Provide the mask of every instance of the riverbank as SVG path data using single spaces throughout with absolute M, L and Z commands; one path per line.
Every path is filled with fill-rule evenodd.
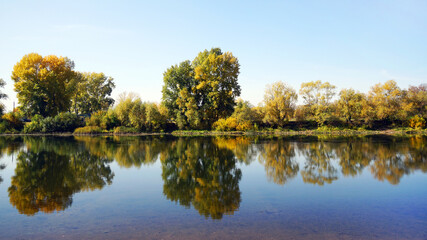
M 357 135 L 427 135 L 427 129 L 420 130 L 410 129 L 389 129 L 387 130 L 328 130 L 323 130 L 285 131 L 281 130 L 259 131 L 229 131 L 225 132 L 221 131 L 193 130 L 187 130 L 168 132 L 153 132 L 149 133 L 145 132 L 141 133 L 119 133 L 109 132 L 80 134 L 72 133 L 33 133 L 29 134 L 21 133 L 14 133 L 0 134 L 0 136 L 162 136 L 166 135 L 175 136 L 295 136 L 302 135 L 300 136 L 323 135 L 348 136 Z

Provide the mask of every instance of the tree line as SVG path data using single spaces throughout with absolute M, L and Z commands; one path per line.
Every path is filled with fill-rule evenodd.
M 5 114 L 2 105 L 2 120 L 0 124 L 0 132 L 18 132 L 31 133 L 66 132 L 91 133 L 104 132 L 127 133 L 172 131 L 177 129 L 190 130 L 244 131 L 270 129 L 310 129 L 327 126 L 360 129 L 370 129 L 400 127 L 425 128 L 427 116 L 427 83 L 402 89 L 392 80 L 372 86 L 368 93 L 362 93 L 353 89 L 343 89 L 338 92 L 335 86 L 328 82 L 316 81 L 302 83 L 298 92 L 284 82 L 277 82 L 266 86 L 263 100 L 257 107 L 240 98 L 241 90 L 238 80 L 240 65 L 237 58 L 230 52 L 224 52 L 219 48 L 201 51 L 192 61 L 186 60 L 167 69 L 163 74 L 162 103 L 144 102 L 134 93 L 122 93 L 116 103 L 111 94 L 115 86 L 114 79 L 102 73 L 83 73 L 74 70 L 74 62 L 66 57 L 59 57 L 52 55 L 44 57 L 36 53 L 27 54 L 14 66 L 11 77 L 13 81 L 19 104 L 13 111 Z M 4 87 L 5 82 L 0 79 L 0 87 Z M 6 98 L 6 94 L 0 93 L 0 99 Z M 298 98 L 303 102 L 298 106 Z

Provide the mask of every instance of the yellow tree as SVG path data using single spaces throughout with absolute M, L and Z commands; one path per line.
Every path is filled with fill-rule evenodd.
M 405 111 L 407 111 L 409 115 L 415 116 L 416 115 L 421 116 L 419 117 L 427 118 L 427 84 L 421 84 L 423 85 L 415 86 L 410 86 L 408 90 L 406 91 L 404 103 L 403 103 Z
M 209 128 L 213 123 L 220 118 L 225 118 L 231 115 L 234 111 L 235 101 L 236 97 L 240 96 L 240 88 L 238 81 L 239 70 L 240 66 L 236 57 L 233 56 L 231 52 L 222 53 L 219 48 L 215 48 L 208 52 L 207 50 L 200 53 L 193 62 L 195 73 L 195 80 L 196 86 L 192 89 L 199 97 L 199 101 L 201 102 L 200 111 L 203 119 L 208 125 Z
M 347 122 L 351 122 L 353 119 L 358 118 L 361 116 L 363 106 L 364 96 L 363 94 L 356 91 L 350 88 L 351 89 L 345 89 L 341 90 L 339 100 L 337 101 L 338 109 L 340 113 L 341 116 L 345 118 Z
M 371 119 L 384 120 L 393 120 L 398 118 L 402 116 L 401 105 L 403 98 L 403 94 L 402 90 L 398 87 L 396 81 L 390 80 L 383 84 L 379 83 L 373 86 L 368 94 L 366 103 L 364 107 L 363 112 L 365 116 Z
M 294 89 L 282 82 L 276 82 L 271 85 L 267 85 L 264 96 L 265 111 L 266 115 L 265 116 L 264 121 L 277 126 L 283 127 L 286 122 L 292 117 L 296 107 L 296 103 L 298 96 Z
M 14 88 L 17 93 L 17 97 L 23 111 L 30 116 L 37 114 L 44 116 L 52 116 L 63 111 L 69 110 L 71 102 L 70 101 L 74 83 L 75 84 L 74 62 L 65 57 L 59 57 L 52 55 L 43 57 L 36 53 L 31 53 L 26 55 L 14 66 L 11 77 L 15 82 Z
M 328 82 L 323 83 L 319 80 L 305 83 L 301 84 L 300 94 L 304 101 L 305 107 L 310 115 L 317 121 L 319 125 L 322 125 L 326 119 L 330 116 L 331 109 L 330 106 L 332 99 L 335 94 L 335 89 L 336 87 L 332 85 Z

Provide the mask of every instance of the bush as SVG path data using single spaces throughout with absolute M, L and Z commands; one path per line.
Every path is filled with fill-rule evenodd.
M 253 128 L 251 122 L 248 120 L 242 120 L 238 121 L 235 117 L 229 117 L 226 119 L 221 118 L 215 122 L 212 126 L 216 131 L 245 131 L 250 130 Z
M 96 126 L 86 126 L 84 127 L 76 128 L 74 132 L 74 134 L 87 134 L 102 133 L 102 129 L 100 127 Z
M 99 111 L 92 114 L 91 117 L 86 119 L 86 126 L 97 126 L 103 129 L 112 129 L 120 125 L 120 122 L 113 110 L 109 110 L 107 111 Z
M 6 132 L 14 132 L 22 130 L 24 126 L 23 122 L 20 119 L 20 118 L 16 112 L 10 112 L 6 114 L 5 114 L 1 117 L 4 122 L 5 122 L 4 126 L 6 129 L 5 133 Z
M 114 133 L 117 134 L 136 133 L 138 133 L 138 130 L 134 128 L 128 127 L 120 126 L 115 128 L 114 129 Z
M 420 116 L 418 115 L 415 116 L 410 118 L 409 121 L 409 126 L 412 128 L 416 129 L 420 129 L 425 128 L 426 124 L 426 120 Z
M 32 119 L 30 123 L 25 126 L 23 132 L 26 133 L 42 133 L 65 132 L 73 132 L 77 128 L 83 125 L 81 121 L 78 116 L 72 113 L 60 113 L 54 117 L 47 117 L 43 119 L 40 115 L 35 115 Z

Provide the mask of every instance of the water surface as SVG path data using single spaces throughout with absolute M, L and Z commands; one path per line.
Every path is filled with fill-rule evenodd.
M 321 137 L 308 137 L 261 138 L 253 137 L 5 137 L 0 137 L 0 239 L 250 239 L 427 239 L 427 136 L 403 137 L 379 136 L 351 137 Z

